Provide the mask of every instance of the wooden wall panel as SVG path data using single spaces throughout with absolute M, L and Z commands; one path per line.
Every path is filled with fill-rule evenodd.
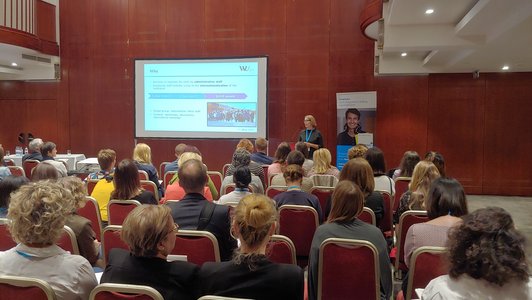
M 244 55 L 244 22 L 245 18 L 244 14 L 245 0 L 205 0 L 205 51 L 208 56 L 215 57 L 238 56 Z
M 183 58 L 201 57 L 204 56 L 205 46 L 205 1 L 174 0 L 172 5 L 168 5 L 166 17 L 167 21 L 166 40 L 166 48 L 168 57 Z
M 129 0 L 128 5 L 129 10 L 127 26 L 129 43 L 128 48 L 132 57 L 138 57 L 142 58 L 153 57 L 164 57 L 165 52 L 166 32 L 166 18 L 167 4 L 170 1 L 164 0 Z
M 259 55 L 277 53 L 286 53 L 286 1 L 282 0 L 273 0 L 269 1 L 257 0 L 246 0 L 244 14 L 244 49 L 246 54 L 253 55 Z
M 329 51 L 330 17 L 330 0 L 313 1 L 312 5 L 307 0 L 293 0 L 287 2 L 286 24 L 287 48 L 287 52 L 317 52 L 326 53 Z

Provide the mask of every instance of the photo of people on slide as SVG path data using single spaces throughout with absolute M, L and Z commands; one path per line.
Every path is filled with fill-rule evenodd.
M 207 127 L 255 127 L 257 122 L 256 103 L 244 102 L 207 102 L 207 109 L 208 114 L 207 121 Z

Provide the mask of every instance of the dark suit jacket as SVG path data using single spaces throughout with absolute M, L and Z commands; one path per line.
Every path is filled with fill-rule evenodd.
M 206 198 L 203 195 L 195 193 L 185 194 L 183 199 L 176 203 L 170 203 L 166 204 L 171 208 L 174 222 L 178 224 L 180 229 L 196 230 L 199 222 L 199 217 L 204 206 L 207 202 Z M 219 245 L 221 258 L 223 261 L 230 260 L 234 250 L 237 246 L 237 241 L 230 236 L 230 224 L 229 207 L 227 206 L 216 204 L 211 220 L 205 229 L 215 235 Z
M 274 299 L 279 300 L 283 299 L 292 300 L 296 300 L 303 299 L 304 291 L 304 272 L 300 267 L 293 265 L 272 263 L 265 257 L 257 263 L 257 268 L 251 271 L 246 263 L 237 265 L 232 261 L 217 263 L 208 262 L 203 264 L 197 277 L 195 291 L 200 294 L 195 295 L 199 297 L 203 295 L 215 295 L 254 299 L 258 300 L 265 299 Z
M 110 251 L 109 260 L 101 279 L 100 283 L 115 283 L 134 284 L 151 286 L 161 293 L 165 300 L 173 299 L 177 300 L 186 299 L 194 299 L 192 289 L 195 277 L 198 271 L 198 267 L 191 263 L 180 261 L 168 262 L 162 259 L 154 257 L 138 257 L 131 255 L 127 250 L 115 248 Z

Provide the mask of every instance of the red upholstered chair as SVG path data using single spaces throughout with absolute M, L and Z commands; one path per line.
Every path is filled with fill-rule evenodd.
M 13 161 L 15 160 L 5 158 L 4 161 L 4 165 L 7 166 L 16 166 L 15 162 Z
M 279 234 L 286 236 L 292 240 L 296 248 L 296 253 L 298 260 L 298 265 L 304 267 L 307 263 L 311 245 L 314 234 L 318 226 L 319 226 L 318 215 L 315 209 L 309 206 L 291 205 L 284 205 L 279 208 Z
M 27 178 L 31 179 L 32 171 L 40 162 L 37 160 L 32 160 L 28 159 L 23 162 L 23 168 L 25 172 Z
M 221 195 L 224 195 L 230 193 L 235 190 L 236 186 L 235 183 L 230 183 L 225 186 L 223 191 L 220 191 Z
M 408 190 L 408 185 L 410 184 L 411 178 L 412 177 L 399 177 L 395 179 L 395 192 L 394 199 L 393 214 L 398 208 L 400 203 L 400 199 L 403 194 Z
M 136 207 L 141 205 L 140 201 L 134 200 L 111 200 L 108 204 L 108 219 L 109 225 L 122 225 L 123 222 L 128 214 Z
M 147 180 L 141 180 L 140 182 L 141 186 L 144 190 L 149 191 L 153 193 L 156 200 L 159 201 L 159 193 L 157 187 L 154 182 Z
M 222 170 L 222 171 L 223 176 L 221 177 L 225 177 L 225 175 L 227 171 L 231 164 L 224 164 Z
M 270 179 L 268 175 L 268 169 L 269 165 L 262 165 L 264 176 L 265 182 L 263 182 L 264 188 L 266 188 L 270 186 L 270 182 L 271 183 L 269 179 Z
M 383 191 L 375 191 L 378 192 L 382 195 L 383 199 L 384 209 L 384 215 L 380 222 L 381 223 L 377 225 L 381 230 L 384 233 L 385 237 L 389 237 L 393 236 L 393 215 L 392 208 L 393 210 L 394 201 L 392 197 L 389 192 Z
M 376 226 L 376 217 L 374 213 L 371 209 L 367 207 L 363 207 L 363 211 L 361 213 L 358 217 L 360 220 L 372 225 Z
M 63 231 L 57 243 L 57 245 L 66 251 L 68 251 L 72 254 L 80 255 L 78 254 L 80 254 L 76 236 L 75 235 L 75 234 L 71 228 L 65 225 L 63 229 Z
M 102 246 L 104 263 L 107 264 L 108 259 L 111 249 L 115 248 L 119 248 L 124 249 L 129 251 L 129 248 L 125 242 L 121 240 L 120 234 L 123 226 L 113 225 L 109 225 L 103 230 L 102 237 Z
M 310 178 L 313 182 L 314 186 L 325 187 L 335 187 L 339 180 L 336 176 L 325 174 L 317 174 L 310 176 Z
M 0 299 L 17 299 L 40 300 L 53 300 L 57 299 L 53 290 L 49 284 L 45 281 L 40 279 L 25 277 L 2 275 L 0 278 Z
M 272 235 L 269 242 L 267 246 L 266 253 L 270 261 L 277 263 L 293 264 L 297 266 L 296 251 L 295 247 L 293 243 L 288 237 L 280 235 Z
M 8 167 L 10 171 L 13 176 L 25 176 L 25 172 L 23 168 L 19 166 L 8 166 Z
M 140 170 L 138 170 L 139 174 L 139 180 L 149 180 L 149 177 L 146 171 Z
M 2 218 L 0 218 L 0 251 L 5 251 L 10 249 L 16 246 L 17 244 L 12 238 L 9 231 L 8 230 L 7 225 L 8 219 Z
M 311 189 L 310 193 L 318 197 L 322 211 L 325 211 L 327 201 L 331 196 L 334 190 L 334 187 L 315 186 Z M 328 216 L 324 216 L 324 220 L 326 217 Z
M 95 287 L 91 292 L 89 298 L 91 300 L 164 300 L 162 296 L 158 291 L 153 288 L 148 286 L 127 284 L 103 283 Z
M 93 190 L 94 190 L 95 187 L 99 180 L 100 179 L 91 179 L 87 180 L 87 191 L 89 195 L 91 195 Z
M 429 220 L 427 216 L 427 211 L 422 211 L 410 210 L 403 213 L 400 217 L 399 222 L 396 228 L 397 246 L 396 256 L 394 264 L 395 268 L 396 276 L 398 279 L 402 278 L 402 271 L 408 270 L 404 260 L 404 245 L 406 237 L 408 230 L 412 225 L 425 222 Z
M 179 229 L 177 233 L 177 237 L 174 249 L 172 250 L 171 254 L 178 255 L 187 255 L 187 261 L 201 266 L 204 262 L 220 262 L 220 255 L 218 242 L 215 236 L 211 233 L 207 231 L 187 230 L 183 230 Z
M 177 172 L 178 171 L 171 171 L 164 173 L 164 177 L 163 182 L 164 180 L 164 187 L 166 188 L 168 186 L 170 181 L 174 176 Z
M 410 261 L 410 265 L 408 279 L 408 284 L 406 298 L 407 300 L 419 298 L 415 293 L 415 289 L 420 288 L 425 288 L 431 280 L 437 277 L 448 273 L 448 269 L 446 268 L 445 259 L 446 248 L 442 247 L 434 247 L 424 246 L 415 250 Z
M 223 179 L 223 177 L 221 173 L 216 171 L 207 171 L 207 173 L 213 183 L 214 183 L 215 187 L 219 194 L 220 195 L 222 191 L 221 190 L 222 183 Z M 213 200 L 218 200 L 219 198 L 220 197 L 216 198 Z
M 380 279 L 378 255 L 377 250 L 373 244 L 367 241 L 335 238 L 329 238 L 322 242 L 319 253 L 318 282 L 318 299 L 324 300 L 347 299 L 380 299 Z
M 279 194 L 284 192 L 287 191 L 288 187 L 286 186 L 280 186 L 272 185 L 274 186 L 269 186 L 266 190 L 265 194 L 270 198 L 272 198 Z
M 170 164 L 172 162 L 162 162 L 159 167 L 159 174 L 162 175 L 166 174 L 166 173 L 165 169 L 166 165 Z
M 91 221 L 91 224 L 94 231 L 98 240 L 101 241 L 102 224 L 99 206 L 98 202 L 94 198 L 87 196 L 87 200 L 85 206 L 81 208 L 78 208 L 77 212 L 79 215 L 84 217 Z

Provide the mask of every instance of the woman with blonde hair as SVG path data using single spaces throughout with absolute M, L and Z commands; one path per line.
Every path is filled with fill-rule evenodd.
M 309 177 L 313 175 L 332 175 L 338 178 L 339 174 L 339 170 L 335 166 L 331 165 L 332 159 L 330 151 L 326 148 L 320 148 L 314 152 L 313 157 L 314 164 L 311 170 L 308 175 Z
M 141 186 L 137 167 L 134 162 L 128 159 L 123 159 L 115 169 L 115 172 L 113 177 L 113 181 L 115 188 L 111 194 L 111 199 L 128 200 L 135 200 L 145 204 L 158 204 L 153 193 L 145 190 Z
M 306 115 L 304 118 L 304 123 L 305 129 L 300 132 L 298 140 L 300 142 L 304 142 L 309 152 L 309 157 L 313 157 L 314 152 L 324 146 L 323 138 L 321 132 L 317 128 L 317 123 L 315 118 L 311 115 Z
M 177 172 L 172 179 L 172 183 L 167 186 L 165 196 L 161 201 L 161 203 L 165 203 L 168 200 L 181 200 L 186 194 L 183 188 L 179 184 L 179 178 Z M 202 161 L 202 157 L 198 154 L 193 152 L 185 152 L 179 157 L 178 162 L 178 168 L 185 162 L 191 159 L 195 159 L 201 161 Z M 207 200 L 213 201 L 213 196 L 209 187 L 205 185 L 204 191 L 204 195 Z
M 197 277 L 195 290 L 198 292 L 197 297 L 204 295 L 212 295 L 256 299 L 303 299 L 304 291 L 304 274 L 302 269 L 294 265 L 272 263 L 266 256 L 266 250 L 270 237 L 276 232 L 278 213 L 272 200 L 264 195 L 252 194 L 243 198 L 235 209 L 231 227 L 231 231 L 240 242 L 240 247 L 235 254 L 232 260 L 220 263 L 210 262 L 203 264 Z
M 336 186 L 332 196 L 332 205 L 331 212 L 326 223 L 318 227 L 314 235 L 311 247 L 309 259 L 308 280 L 308 295 L 310 300 L 318 299 L 318 271 L 319 250 L 322 242 L 329 238 L 341 238 L 363 240 L 371 242 L 377 248 L 378 254 L 380 278 L 380 299 L 390 299 L 392 292 L 392 283 L 390 263 L 387 248 L 386 242 L 380 230 L 376 227 L 358 219 L 365 205 L 365 198 L 364 193 L 355 182 L 348 180 L 341 180 Z
M 167 262 L 167 257 L 172 251 L 175 245 L 178 228 L 172 217 L 170 208 L 165 205 L 141 205 L 129 213 L 122 226 L 121 237 L 128 247 L 129 251 L 119 248 L 115 248 L 110 251 L 109 260 L 101 279 L 101 283 L 115 283 L 145 285 L 153 287 L 160 292 L 165 299 L 197 299 L 192 296 L 193 280 L 198 270 L 197 266 L 191 263 L 180 261 Z
M 160 185 L 157 170 L 153 164 L 152 165 L 151 148 L 147 144 L 143 143 L 138 143 L 135 147 L 133 153 L 133 159 L 138 169 L 144 171 L 148 174 L 148 180 L 152 181 L 156 186 L 158 190 L 159 196 L 161 199 L 164 194 L 164 188 Z
M 55 182 L 45 180 L 22 186 L 19 190 L 12 194 L 8 212 L 8 226 L 11 236 L 18 245 L 11 249 L 0 253 L 0 275 L 31 277 L 43 280 L 49 283 L 58 299 L 76 300 L 81 299 L 88 299 L 91 291 L 98 283 L 93 270 L 87 259 L 79 255 L 73 255 L 62 249 L 56 244 L 62 234 L 67 217 L 76 207 L 71 193 Z
M 425 203 L 425 199 L 427 196 L 431 184 L 435 179 L 440 177 L 440 174 L 437 168 L 432 162 L 426 161 L 421 161 L 415 165 L 408 191 L 401 196 L 399 206 L 394 215 L 394 223 L 398 223 L 401 214 L 408 210 L 426 210 Z

